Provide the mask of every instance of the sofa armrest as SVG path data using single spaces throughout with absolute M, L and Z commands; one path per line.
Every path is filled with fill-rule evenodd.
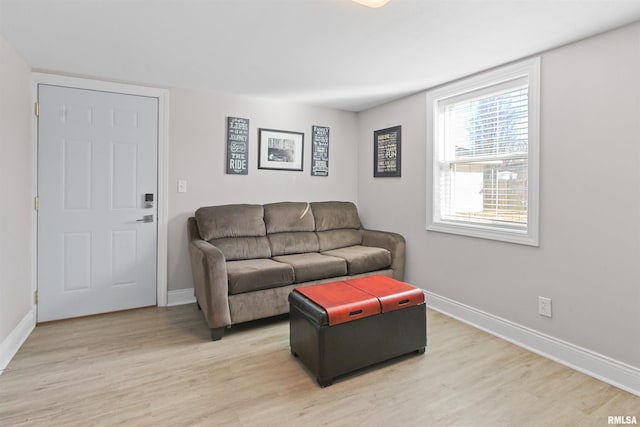
M 226 266 L 226 260 L 222 252 L 215 246 L 204 240 L 200 239 L 194 219 L 190 218 L 188 223 L 189 249 L 196 298 L 206 318 L 210 328 L 221 328 L 231 325 L 231 319 L 228 298 L 228 282 Z
M 389 250 L 391 254 L 391 267 L 393 271 L 393 278 L 401 281 L 404 279 L 405 259 L 406 242 L 403 236 L 399 234 L 390 232 L 371 230 L 362 229 L 363 246 L 379 247 Z

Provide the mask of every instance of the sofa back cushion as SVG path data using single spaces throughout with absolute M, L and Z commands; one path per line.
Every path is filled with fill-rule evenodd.
M 332 230 L 317 232 L 320 252 L 352 246 L 359 245 L 362 243 L 362 235 L 360 230 L 350 229 L 335 229 L 337 230 Z
M 199 233 L 202 239 L 208 241 L 219 248 L 223 253 L 227 261 L 244 259 L 265 258 L 271 257 L 270 247 L 266 234 L 266 227 L 264 221 L 264 208 L 260 205 L 253 205 L 240 204 L 236 205 L 215 206 L 199 208 L 195 213 Z
M 198 228 L 202 239 L 208 241 L 214 239 L 233 237 L 253 237 L 266 235 L 266 229 L 264 221 L 264 210 L 261 205 L 257 205 L 237 204 L 239 205 L 230 205 L 203 207 L 196 210 L 195 217 L 198 224 Z
M 221 250 L 225 257 L 226 261 L 271 258 L 271 253 L 270 246 L 266 236 L 260 236 L 258 237 L 239 237 L 216 239 L 209 240 L 209 242 Z
M 281 202 L 264 205 L 264 216 L 267 234 L 270 244 L 271 251 L 273 256 L 286 255 L 313 252 L 318 252 L 319 248 L 317 235 L 314 233 L 315 227 L 315 222 L 312 210 L 310 204 L 305 202 Z
M 338 229 L 360 229 L 361 225 L 356 206 L 350 202 L 345 202 L 331 201 L 329 202 L 315 202 L 311 203 L 311 209 L 315 219 L 316 231 L 324 231 Z
M 315 222 L 312 210 L 310 204 L 305 202 L 282 202 L 264 205 L 264 218 L 267 234 L 287 232 L 311 232 L 315 230 Z
M 362 242 L 361 225 L 356 206 L 350 202 L 345 202 L 332 201 L 328 202 L 315 202 L 310 204 L 314 215 L 320 251 L 324 251 L 356 245 L 360 245 Z
M 287 255 L 314 252 L 319 252 L 319 247 L 318 238 L 314 232 L 283 232 L 283 233 L 268 234 L 272 256 Z

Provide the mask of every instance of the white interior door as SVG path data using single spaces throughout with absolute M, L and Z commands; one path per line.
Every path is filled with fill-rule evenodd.
M 38 88 L 39 113 L 38 126 L 38 322 L 148 306 L 156 304 L 157 182 L 158 100 L 154 98 L 54 86 L 40 84 Z

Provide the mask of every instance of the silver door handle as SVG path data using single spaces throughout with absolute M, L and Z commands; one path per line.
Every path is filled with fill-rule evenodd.
M 146 215 L 142 217 L 144 218 L 138 219 L 135 221 L 139 222 L 149 223 L 153 222 L 153 215 Z

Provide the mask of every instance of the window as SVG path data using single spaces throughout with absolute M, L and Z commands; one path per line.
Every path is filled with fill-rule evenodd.
M 507 66 L 450 84 L 427 93 L 428 194 L 427 199 L 427 230 L 437 231 L 538 246 L 539 99 L 539 78 L 540 62 L 537 58 Z

